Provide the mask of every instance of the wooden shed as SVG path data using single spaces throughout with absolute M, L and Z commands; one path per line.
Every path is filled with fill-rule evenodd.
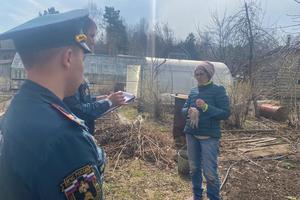
M 10 90 L 10 73 L 12 60 L 0 60 L 0 90 L 1 92 L 5 92 Z
M 10 91 L 10 81 L 11 65 L 16 52 L 16 51 L 14 48 L 13 42 L 10 40 L 4 40 L 0 41 L 0 88 L 1 94 Z

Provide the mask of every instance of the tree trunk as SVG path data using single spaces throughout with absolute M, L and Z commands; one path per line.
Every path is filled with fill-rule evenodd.
M 255 116 L 258 117 L 259 117 L 259 110 L 258 108 L 256 91 L 253 74 L 253 59 L 254 41 L 254 37 L 253 37 L 251 21 L 249 16 L 248 7 L 247 3 L 245 1 L 245 7 L 246 17 L 248 28 L 248 33 L 249 51 L 248 63 L 249 65 L 249 70 L 248 70 L 251 87 L 251 98 L 253 102 L 255 112 Z

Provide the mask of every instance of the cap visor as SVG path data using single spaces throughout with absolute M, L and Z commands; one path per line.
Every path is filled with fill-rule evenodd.
M 78 43 L 81 48 L 83 49 L 84 53 L 92 53 L 92 51 L 91 50 L 85 42 L 81 42 L 79 43 Z

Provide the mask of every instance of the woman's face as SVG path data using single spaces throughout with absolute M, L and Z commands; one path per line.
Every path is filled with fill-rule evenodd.
M 194 73 L 194 76 L 198 83 L 198 85 L 202 85 L 206 84 L 209 80 L 209 77 L 208 77 L 206 72 L 203 70 L 199 68 L 200 69 L 196 69 Z

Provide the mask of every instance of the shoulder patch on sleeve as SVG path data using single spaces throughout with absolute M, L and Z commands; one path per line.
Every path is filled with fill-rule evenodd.
M 102 195 L 102 188 L 98 182 L 93 168 L 91 165 L 87 165 L 75 171 L 71 174 L 66 177 L 61 185 L 61 190 L 65 195 L 68 200 L 96 200 L 101 199 Z

